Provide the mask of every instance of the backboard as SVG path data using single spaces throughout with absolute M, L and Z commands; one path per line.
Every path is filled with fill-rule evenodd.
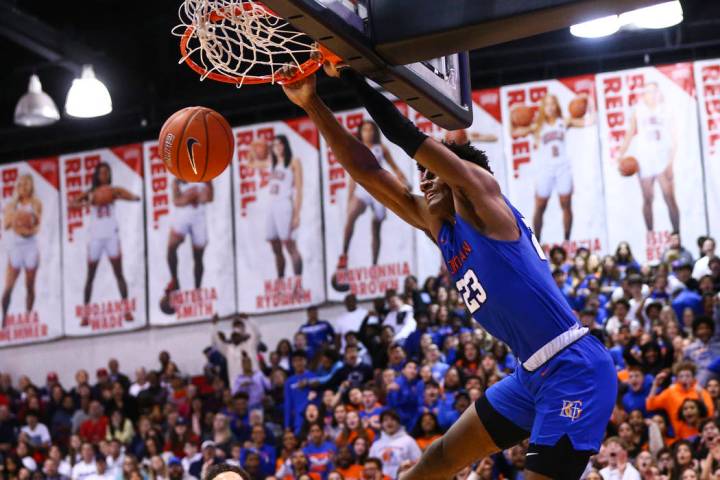
M 345 60 L 353 68 L 371 79 L 441 127 L 452 130 L 467 127 L 472 123 L 471 92 L 468 53 L 457 53 L 406 65 L 391 65 L 376 52 L 372 37 L 371 5 L 368 0 L 262 0 L 265 4 L 278 14 L 286 19 L 296 28 L 306 33 Z

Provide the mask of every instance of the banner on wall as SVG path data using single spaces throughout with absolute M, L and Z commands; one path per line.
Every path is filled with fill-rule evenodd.
M 354 182 L 336 159 L 326 142 L 321 140 L 321 157 L 323 181 L 323 211 L 325 226 L 326 281 L 329 300 L 341 300 L 351 291 L 360 299 L 380 297 L 389 289 L 402 290 L 404 278 L 414 272 L 414 234 L 411 227 L 376 200 L 363 188 Z M 378 159 L 382 166 L 408 185 L 412 182 L 415 166 L 400 148 L 384 139 L 376 126 L 364 110 L 354 110 L 337 114 L 338 120 L 352 133 L 358 135 Z M 404 105 L 399 105 L 404 114 L 408 115 L 408 108 Z
M 597 128 L 596 101 L 593 75 L 549 80 L 507 86 L 500 88 L 503 125 L 503 143 L 505 154 L 508 187 L 506 196 L 523 215 L 545 249 L 560 244 L 572 255 L 580 246 L 593 251 L 607 251 L 602 176 Z
M 142 144 L 134 144 L 60 156 L 63 259 L 64 330 L 67 335 L 91 335 L 140 328 L 146 324 L 146 301 L 144 224 L 142 198 L 143 193 Z
M 157 142 L 144 143 L 146 227 L 148 246 L 148 275 L 149 324 L 168 325 L 184 322 L 210 319 L 215 314 L 223 316 L 236 312 L 235 295 L 235 266 L 233 260 L 231 186 L 231 168 L 227 169 L 223 174 L 206 183 L 187 183 L 171 175 L 166 169 L 163 161 L 159 155 Z
M 671 233 L 676 230 L 680 232 L 684 246 L 697 255 L 696 238 L 706 232 L 702 171 L 699 143 L 695 91 L 691 62 L 670 65 L 647 67 L 597 75 L 597 86 L 609 243 L 612 250 L 623 240 L 628 240 L 634 255 L 640 262 L 659 260 L 667 247 Z
M 472 95 L 473 105 L 473 123 L 469 128 L 449 132 L 441 128 L 418 113 L 414 111 L 414 121 L 421 130 L 439 140 L 453 141 L 462 143 L 469 142 L 475 147 L 485 152 L 488 157 L 491 169 L 503 192 L 507 192 L 506 168 L 502 146 L 502 130 L 499 87 L 474 91 Z M 421 282 L 429 276 L 437 276 L 443 263 L 441 254 L 435 242 L 423 232 L 415 229 L 417 264 L 416 273 Z M 413 189 L 416 194 L 420 194 L 419 186 L 420 180 L 419 172 L 415 169 L 413 173 Z
M 303 118 L 289 121 L 267 123 L 235 129 L 236 147 L 233 175 L 238 307 L 240 311 L 257 313 L 296 309 L 324 302 L 322 231 L 318 137 L 317 130 L 309 119 Z
M 699 103 L 700 122 L 705 176 L 705 189 L 707 197 L 707 210 L 709 222 L 709 232 L 716 238 L 720 237 L 720 60 L 713 60 L 694 62 L 694 71 Z
M 0 320 L 0 347 L 42 341 L 62 336 L 62 305 L 60 293 L 61 279 L 60 229 L 58 198 L 59 175 L 57 158 L 53 157 L 0 165 L 0 263 L 3 273 L 0 277 L 0 288 L 2 292 L 2 316 Z

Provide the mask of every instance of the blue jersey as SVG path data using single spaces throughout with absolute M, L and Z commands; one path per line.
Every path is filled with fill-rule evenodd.
M 575 315 L 553 279 L 544 253 L 520 213 L 506 201 L 514 215 L 520 231 L 520 239 L 513 241 L 500 241 L 484 236 L 456 213 L 455 224 L 444 223 L 439 233 L 438 242 L 448 269 L 470 313 L 488 332 L 508 345 L 519 359 L 524 361 L 551 340 L 578 324 Z

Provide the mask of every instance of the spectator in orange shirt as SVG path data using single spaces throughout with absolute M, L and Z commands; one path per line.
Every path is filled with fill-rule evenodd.
M 662 371 L 656 376 L 646 402 L 647 411 L 663 410 L 667 413 L 676 435 L 685 430 L 679 416 L 683 402 L 687 399 L 701 400 L 707 408 L 709 417 L 714 414 L 714 409 L 710 395 L 695 379 L 696 368 L 694 364 L 687 362 L 682 362 L 677 365 L 675 369 L 676 381 L 662 392 L 658 393 L 659 386 L 663 383 L 669 374 L 669 371 Z
M 90 402 L 89 411 L 89 418 L 80 425 L 79 434 L 81 439 L 86 442 L 96 444 L 105 439 L 107 430 L 108 418 L 104 415 L 103 408 L 99 401 L 95 400 Z
M 421 450 L 424 451 L 433 441 L 442 436 L 442 433 L 438 423 L 437 417 L 432 412 L 425 412 L 420 417 L 416 423 L 414 428 L 412 434 Z
M 353 455 L 349 446 L 344 446 L 339 448 L 337 454 L 335 463 L 336 467 L 334 471 L 341 474 L 344 480 L 362 480 L 363 466 L 353 462 Z M 329 479 L 332 475 L 332 472 Z
M 699 428 L 701 421 L 707 417 L 707 409 L 705 405 L 702 401 L 695 399 L 685 399 L 677 413 L 681 428 L 675 431 L 676 437 L 680 439 L 687 439 L 691 440 L 698 436 L 700 432 Z
M 365 462 L 363 468 L 362 480 L 390 480 L 390 477 L 383 474 L 383 465 L 381 460 L 375 457 L 369 457 Z

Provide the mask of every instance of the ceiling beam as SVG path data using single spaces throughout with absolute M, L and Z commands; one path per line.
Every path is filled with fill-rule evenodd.
M 67 38 L 66 34 L 37 18 L 24 12 L 11 2 L 7 0 L 0 0 L 0 35 L 22 47 L 49 61 L 62 66 L 75 73 L 79 73 L 83 64 L 88 63 L 98 56 L 97 52 L 81 43 Z

